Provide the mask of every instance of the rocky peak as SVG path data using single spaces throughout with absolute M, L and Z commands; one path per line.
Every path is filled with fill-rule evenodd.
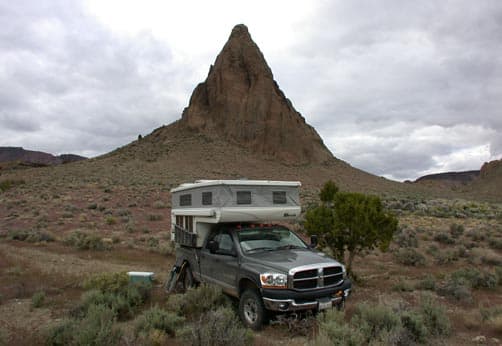
M 211 67 L 206 80 L 195 88 L 188 106 L 183 112 L 181 124 L 195 130 L 205 133 L 210 136 L 219 136 L 233 143 L 247 147 L 256 152 L 293 164 L 303 164 L 311 162 L 324 162 L 334 159 L 317 133 L 294 108 L 291 102 L 287 99 L 274 80 L 272 72 L 259 48 L 252 39 L 245 25 L 240 24 L 234 27 L 227 42 Z

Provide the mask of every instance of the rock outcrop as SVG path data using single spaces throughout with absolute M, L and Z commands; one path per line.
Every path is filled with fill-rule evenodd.
M 333 160 L 333 155 L 325 146 L 314 128 L 307 124 L 301 114 L 295 110 L 290 100 L 286 98 L 274 80 L 272 73 L 257 45 L 253 42 L 246 26 L 241 24 L 234 27 L 227 42 L 211 67 L 205 81 L 196 87 L 191 97 L 188 107 L 184 109 L 181 121 L 182 125 L 210 136 L 219 136 L 231 142 L 248 148 L 255 152 L 276 158 L 286 163 L 295 164 L 320 163 Z

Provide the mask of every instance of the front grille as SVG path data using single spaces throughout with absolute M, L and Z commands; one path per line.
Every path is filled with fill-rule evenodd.
M 343 272 L 341 266 L 333 266 L 331 267 L 324 267 L 312 269 L 296 272 L 293 276 L 293 288 L 302 290 L 307 289 L 319 288 L 323 287 L 327 287 L 339 284 L 343 279 Z

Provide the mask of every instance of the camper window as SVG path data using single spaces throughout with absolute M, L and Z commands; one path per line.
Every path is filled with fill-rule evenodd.
M 251 191 L 237 191 L 237 204 L 250 204 L 252 203 L 251 196 Z
M 179 200 L 180 207 L 181 206 L 191 206 L 191 194 L 186 194 L 184 195 L 180 195 Z
M 287 204 L 286 193 L 285 191 L 273 191 L 273 203 L 276 204 Z
M 202 205 L 212 205 L 212 192 L 202 192 Z

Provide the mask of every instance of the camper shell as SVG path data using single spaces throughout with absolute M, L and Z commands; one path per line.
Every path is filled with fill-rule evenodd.
M 172 198 L 171 225 L 171 239 L 182 246 L 197 247 L 203 246 L 204 239 L 214 224 L 236 222 L 241 223 L 279 221 L 293 221 L 300 215 L 301 211 L 299 192 L 300 182 L 294 181 L 233 180 L 199 180 L 194 183 L 187 183 L 171 190 Z

